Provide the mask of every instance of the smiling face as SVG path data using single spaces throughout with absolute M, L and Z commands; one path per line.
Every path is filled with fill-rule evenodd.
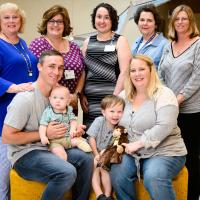
M 138 27 L 140 31 L 143 36 L 150 36 L 154 34 L 155 32 L 156 26 L 154 17 L 152 13 L 150 12 L 148 12 L 142 11 L 140 15 L 138 23 Z
M 63 57 L 56 55 L 52 55 L 50 56 L 46 56 L 42 64 L 40 64 L 39 62 L 38 67 L 40 73 L 39 76 L 42 81 L 43 82 L 44 82 L 46 86 L 53 87 L 56 85 L 61 78 L 63 74 L 64 68 L 64 64 Z
M 121 104 L 115 104 L 117 105 L 112 105 L 108 107 L 103 110 L 102 111 L 103 116 L 104 116 L 109 124 L 110 125 L 112 126 L 118 124 L 123 114 L 123 105 Z
M 55 87 L 52 91 L 49 98 L 51 106 L 52 106 L 54 111 L 57 113 L 65 113 L 66 111 L 66 107 L 69 105 L 70 101 L 70 94 L 68 89 L 64 87 Z
M 56 15 L 51 19 L 48 21 L 47 26 L 47 35 L 50 36 L 55 36 L 62 37 L 64 29 L 64 27 L 63 16 L 61 14 L 57 14 L 59 15 Z
M 108 10 L 106 8 L 102 7 L 98 8 L 98 9 L 96 13 L 95 20 L 95 26 L 98 32 L 99 31 L 100 33 L 104 33 L 111 32 L 112 24 L 109 14 Z
M 130 68 L 130 78 L 132 82 L 136 89 L 137 90 L 139 90 L 146 91 L 150 80 L 151 75 L 150 68 L 145 61 L 138 59 L 132 59 L 131 65 Z
M 180 11 L 177 15 L 174 22 L 174 27 L 177 33 L 180 34 L 178 33 L 183 33 L 183 34 L 188 32 L 189 31 L 190 23 L 187 13 L 184 11 Z
M 8 35 L 12 34 L 16 34 L 18 33 L 21 26 L 21 18 L 18 12 L 14 10 L 6 10 L 4 11 L 3 11 L 0 17 L 1 30 L 4 34 Z

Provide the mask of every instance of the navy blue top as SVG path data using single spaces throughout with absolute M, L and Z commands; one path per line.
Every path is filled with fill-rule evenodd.
M 19 43 L 15 44 L 16 48 L 11 44 L 7 42 L 2 39 L 0 39 L 0 136 L 1 136 L 4 119 L 6 115 L 7 111 L 7 107 L 15 95 L 14 93 L 8 93 L 6 92 L 10 86 L 14 83 L 15 84 L 25 83 L 28 82 L 32 82 L 36 80 L 38 76 L 37 61 L 36 57 L 29 51 L 27 46 L 24 40 L 20 38 Z M 28 76 L 28 69 L 26 61 L 20 53 L 25 51 L 27 55 L 28 53 L 31 63 L 33 76 Z

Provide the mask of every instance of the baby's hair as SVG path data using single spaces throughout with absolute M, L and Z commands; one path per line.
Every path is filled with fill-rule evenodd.
M 105 110 L 106 108 L 117 105 L 122 105 L 124 110 L 125 105 L 125 103 L 124 99 L 118 96 L 114 95 L 108 95 L 104 97 L 101 102 L 101 109 Z
M 68 93 L 70 93 L 68 88 L 64 86 L 60 85 L 58 85 L 54 87 L 53 88 L 51 92 L 56 90 L 59 89 L 63 89 Z

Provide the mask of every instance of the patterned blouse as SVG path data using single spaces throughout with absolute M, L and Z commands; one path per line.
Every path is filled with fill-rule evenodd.
M 61 80 L 60 83 L 61 84 L 69 88 L 70 92 L 73 93 L 75 92 L 75 89 L 78 81 L 84 69 L 84 59 L 80 49 L 77 44 L 76 44 L 73 42 L 69 42 L 69 47 L 70 45 L 69 52 L 65 53 L 62 53 L 64 60 L 64 64 L 65 70 L 74 70 L 75 78 L 69 79 L 65 79 L 65 78 L 64 74 Z M 42 52 L 48 50 L 54 50 L 54 46 L 53 48 L 50 43 L 42 36 L 38 38 L 37 38 L 31 42 L 30 46 L 29 47 L 30 51 L 38 58 L 39 58 Z

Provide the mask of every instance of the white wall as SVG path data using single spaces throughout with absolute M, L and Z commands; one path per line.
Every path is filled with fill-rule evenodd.
M 77 34 L 86 33 L 94 30 L 91 25 L 91 19 L 90 15 L 95 6 L 102 2 L 102 0 L 74 0 L 73 3 L 73 9 L 72 16 L 74 28 L 74 33 Z M 131 45 L 135 38 L 139 33 L 137 27 L 132 19 L 127 25 L 124 30 L 122 34 L 127 37 L 128 40 Z M 118 15 L 122 12 L 129 6 L 130 2 L 130 0 L 111 0 L 109 1 L 103 1 L 103 2 L 111 4 L 113 7 L 117 9 Z
M 41 20 L 43 14 L 47 9 L 56 4 L 58 4 L 66 7 L 69 13 L 73 30 L 73 35 L 78 35 L 94 31 L 91 24 L 91 19 L 90 15 L 92 11 L 102 0 L 8 0 L 10 1 L 4 0 L 0 0 L 0 4 L 8 2 L 12 2 L 15 3 L 22 9 L 26 12 L 26 21 L 25 30 L 21 37 L 25 39 L 28 44 L 36 37 L 40 35 L 37 32 L 37 27 Z M 139 35 L 138 29 L 133 20 L 129 21 L 122 34 L 129 40 L 130 47 L 138 34 Z M 117 9 L 118 15 L 128 7 L 130 2 L 129 0 L 112 0 L 108 1 L 103 1 L 110 4 Z M 79 122 L 82 122 L 82 112 L 79 108 L 79 116 L 78 118 Z
M 73 34 L 76 35 L 87 33 L 93 31 L 91 24 L 91 19 L 90 15 L 94 7 L 99 4 L 103 0 L 10 0 L 9 2 L 15 3 L 26 12 L 26 23 L 25 30 L 22 36 L 26 41 L 29 44 L 31 40 L 32 40 L 39 35 L 37 32 L 37 27 L 41 20 L 43 14 L 47 9 L 56 4 L 58 4 L 66 7 L 68 10 L 73 28 L 74 28 Z M 135 38 L 139 33 L 137 27 L 132 19 L 127 25 L 122 34 L 126 36 L 130 44 L 131 45 Z M 119 14 L 129 6 L 130 0 L 112 0 L 108 1 L 103 1 L 110 4 L 117 9 L 118 13 Z M 7 2 L 7 0 L 0 0 L 0 4 Z

